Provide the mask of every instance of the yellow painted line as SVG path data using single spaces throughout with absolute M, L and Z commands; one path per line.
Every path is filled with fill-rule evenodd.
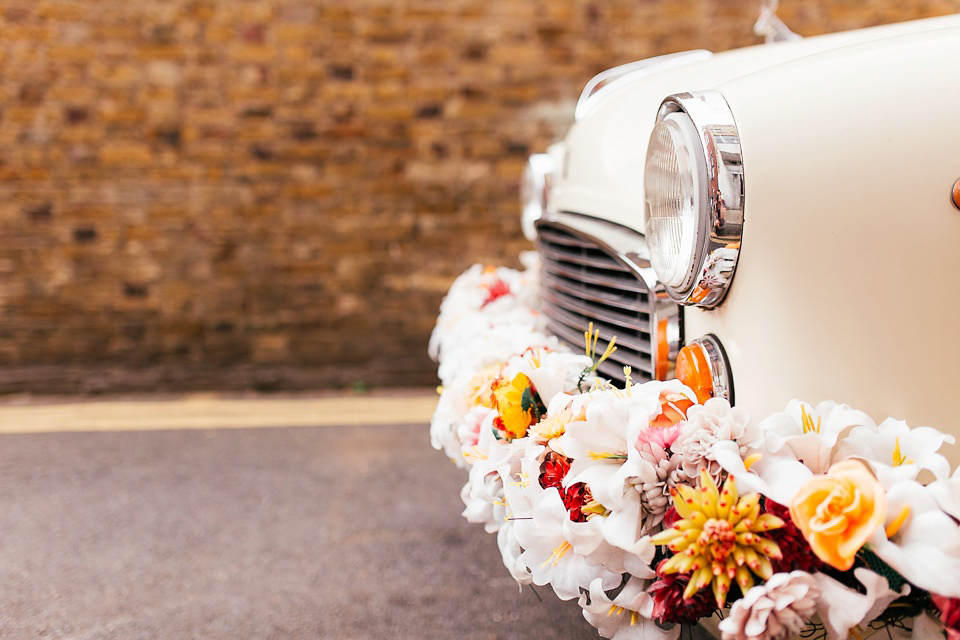
M 237 398 L 191 397 L 169 400 L 69 402 L 57 404 L 0 405 L 0 433 L 34 433 L 187 429 L 353 426 L 358 425 L 427 425 L 437 402 L 437 394 L 423 394 L 398 396 L 364 396 L 309 398 Z

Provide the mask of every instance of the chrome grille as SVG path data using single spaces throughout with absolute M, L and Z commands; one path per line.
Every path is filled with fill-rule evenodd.
M 612 337 L 616 337 L 617 351 L 600 366 L 600 373 L 612 379 L 623 381 L 623 366 L 630 365 L 636 382 L 652 380 L 654 376 L 653 350 L 651 344 L 653 301 L 646 284 L 600 246 L 586 237 L 577 235 L 564 228 L 541 222 L 538 226 L 538 247 L 541 259 L 540 305 L 549 320 L 548 329 L 575 349 L 582 350 L 584 345 L 584 333 L 591 321 L 600 334 L 597 350 L 602 353 Z

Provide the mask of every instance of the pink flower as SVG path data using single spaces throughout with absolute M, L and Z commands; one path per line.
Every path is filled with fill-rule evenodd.
M 479 406 L 473 408 L 465 415 L 462 423 L 457 426 L 457 436 L 461 444 L 466 447 L 473 447 L 478 444 L 479 436 L 483 423 L 494 411 L 485 407 Z
M 637 449 L 641 449 L 643 444 L 656 444 L 662 449 L 668 449 L 674 442 L 680 434 L 682 430 L 682 424 L 678 423 L 667 427 L 662 428 L 650 427 L 640 432 L 637 441 Z

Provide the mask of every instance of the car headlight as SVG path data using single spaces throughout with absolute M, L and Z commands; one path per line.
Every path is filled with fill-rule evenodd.
M 648 146 L 645 169 L 645 229 L 653 266 L 670 295 L 681 304 L 715 308 L 726 294 L 738 259 L 743 222 L 743 203 L 744 199 L 742 159 L 738 132 L 728 105 L 718 91 L 675 94 L 663 100 Z
M 535 240 L 536 234 L 534 225 L 547 211 L 550 189 L 555 168 L 555 161 L 552 155 L 544 153 L 530 155 L 524 172 L 521 185 L 522 228 L 525 236 L 530 242 Z

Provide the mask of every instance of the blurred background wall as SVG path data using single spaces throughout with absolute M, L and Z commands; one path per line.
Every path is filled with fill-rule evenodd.
M 473 262 L 513 264 L 526 243 L 520 233 L 516 189 L 526 157 L 557 138 L 570 122 L 573 104 L 587 78 L 604 68 L 661 53 L 698 47 L 719 50 L 758 42 L 751 32 L 760 0 L 132 0 L 3 0 L 0 16 L 0 393 L 233 389 L 285 390 L 435 383 L 435 368 L 424 352 L 441 297 L 454 277 Z M 796 32 L 806 35 L 960 11 L 960 0 L 783 0 L 779 14 Z

